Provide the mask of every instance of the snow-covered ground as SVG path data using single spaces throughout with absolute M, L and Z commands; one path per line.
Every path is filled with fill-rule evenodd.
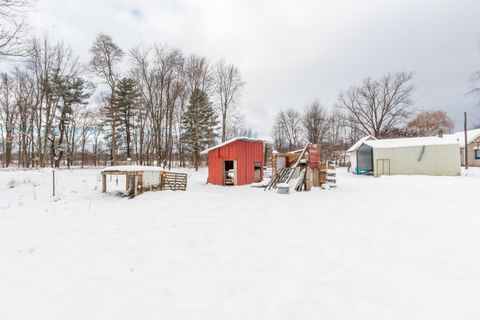
M 0 319 L 116 319 L 242 319 L 436 319 L 480 319 L 480 220 L 479 207 L 480 175 L 474 169 L 468 177 L 357 177 L 340 170 L 337 189 L 284 195 L 248 187 L 224 187 L 205 185 L 206 171 L 190 172 L 188 192 L 148 192 L 134 199 L 117 197 L 114 191 L 102 195 L 99 170 L 57 170 L 57 197 L 51 198 L 51 169 L 38 171 L 0 171 Z M 123 189 L 124 181 L 112 179 L 109 190 Z

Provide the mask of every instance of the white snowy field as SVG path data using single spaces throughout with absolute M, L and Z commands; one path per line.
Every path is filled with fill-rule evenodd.
M 113 193 L 101 194 L 99 170 L 57 170 L 58 196 L 51 198 L 51 169 L 39 171 L 0 171 L 0 319 L 100 319 L 223 319 L 383 319 L 480 319 L 480 219 L 479 206 L 480 176 L 456 177 L 357 177 L 340 170 L 337 189 L 283 195 L 248 187 L 224 187 L 205 185 L 206 171 L 190 172 L 188 192 L 149 192 L 134 199 L 120 198 Z M 113 181 L 109 181 L 109 189 L 122 188 L 125 183 Z

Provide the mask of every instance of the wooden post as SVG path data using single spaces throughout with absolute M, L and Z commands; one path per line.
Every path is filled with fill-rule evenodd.
M 102 192 L 105 193 L 106 191 L 106 174 L 102 173 Z
M 54 198 L 55 194 L 55 169 L 53 169 L 52 174 L 53 190 L 52 195 Z
M 468 169 L 468 151 L 467 130 L 467 112 L 464 112 L 464 136 L 465 140 L 464 151 L 465 165 L 465 169 Z
M 138 177 L 135 173 L 134 180 L 134 197 L 137 196 L 138 192 Z

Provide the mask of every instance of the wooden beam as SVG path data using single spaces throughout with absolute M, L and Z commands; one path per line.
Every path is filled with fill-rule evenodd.
M 106 174 L 102 173 L 102 192 L 105 193 L 106 191 Z

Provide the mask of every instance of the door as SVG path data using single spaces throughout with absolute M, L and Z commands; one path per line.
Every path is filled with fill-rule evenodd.
M 255 182 L 260 182 L 262 179 L 262 175 L 261 173 L 262 169 L 261 162 L 257 161 L 254 165 L 254 178 Z
M 286 157 L 284 156 L 280 156 L 276 157 L 276 167 L 277 171 L 283 168 L 286 168 Z
M 377 166 L 375 171 L 375 175 L 378 177 L 382 176 L 383 175 L 390 175 L 390 159 L 377 159 Z
M 237 175 L 235 161 L 231 160 L 224 160 L 223 163 L 222 169 L 223 185 L 237 185 L 236 181 Z

